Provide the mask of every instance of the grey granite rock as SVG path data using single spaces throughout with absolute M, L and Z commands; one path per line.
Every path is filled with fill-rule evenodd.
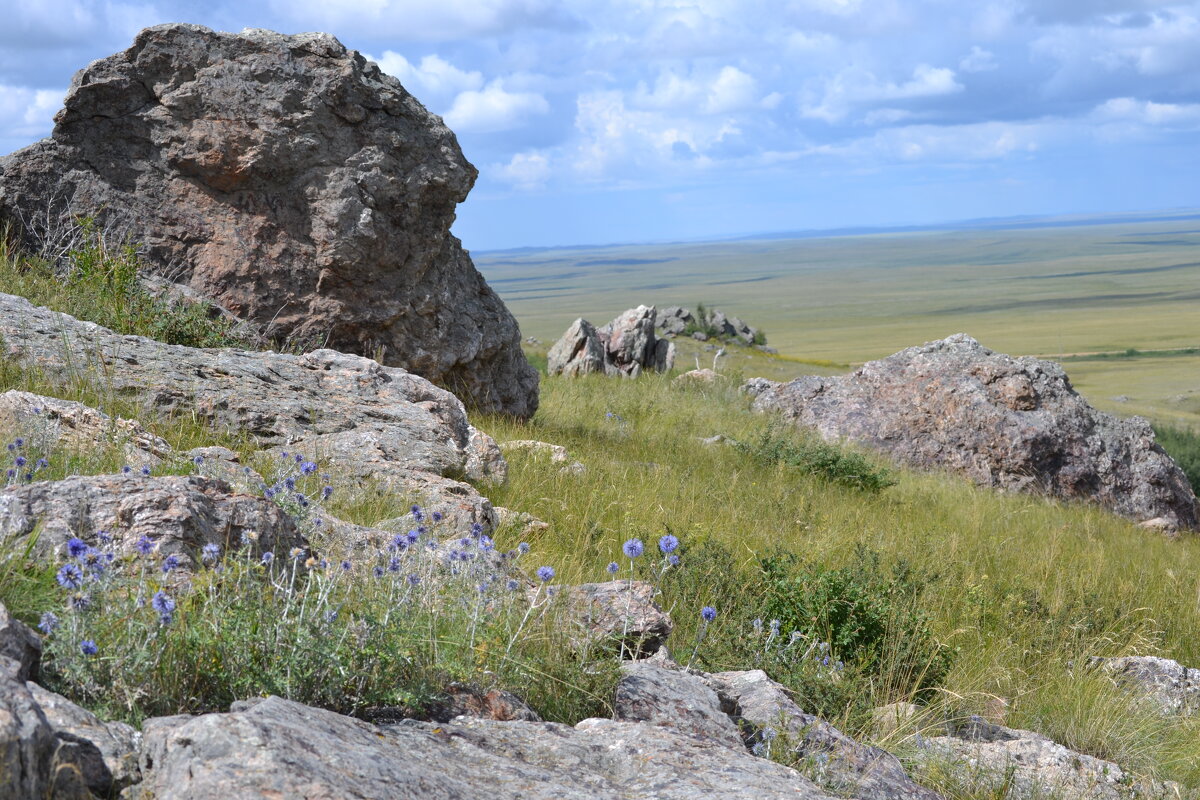
M 547 356 L 547 370 L 550 375 L 562 375 L 573 377 L 594 373 L 602 373 L 606 372 L 604 347 L 596 330 L 588 321 L 581 318 L 574 321 L 549 350 Z
M 578 641 L 596 643 L 613 642 L 628 656 L 639 658 L 651 655 L 665 642 L 673 627 L 671 619 L 654 601 L 655 591 L 653 585 L 643 581 L 614 580 L 604 582 L 567 586 L 562 589 L 571 617 L 579 630 Z
M 38 307 L 19 297 L 0 294 L 0 336 L 10 360 L 64 379 L 88 372 L 102 376 L 111 391 L 143 400 L 149 413 L 184 413 L 244 433 L 269 450 L 305 453 L 342 481 L 375 479 L 429 506 L 444 501 L 467 524 L 477 520 L 490 527 L 496 521 L 489 502 L 460 478 L 503 482 L 507 469 L 495 441 L 469 424 L 464 406 L 454 395 L 403 369 L 383 366 L 370 359 L 325 349 L 298 355 L 172 346 L 141 337 L 119 335 L 102 327 Z
M 651 725 L 587 719 L 573 728 L 561 724 L 475 720 L 449 724 L 410 722 L 379 726 L 272 697 L 230 713 L 148 722 L 144 732 L 143 781 L 131 794 L 133 798 L 168 800 L 220 797 L 311 797 L 364 800 L 474 800 L 485 797 L 501 800 L 707 800 L 718 797 L 733 800 L 822 800 L 828 796 L 793 770 L 733 749 L 711 745 Z
M 1107 671 L 1121 684 L 1137 694 L 1163 713 L 1189 715 L 1200 713 L 1200 670 L 1187 667 L 1171 659 L 1148 656 L 1131 656 L 1112 658 L 1094 658 L 1091 663 Z
M 673 368 L 675 355 L 675 344 L 655 336 L 656 312 L 654 306 L 639 306 L 624 312 L 602 328 L 597 329 L 584 319 L 577 319 L 551 348 L 548 354 L 548 373 L 554 375 L 577 376 L 592 373 L 636 377 L 644 370 L 667 371 Z
M 60 753 L 59 741 L 45 715 L 25 683 L 13 680 L 0 671 L 0 797 L 15 800 L 50 798 L 57 800 L 91 800 L 92 796 L 84 780 L 79 764 L 63 758 L 75 755 L 69 751 Z
M 113 242 L 134 241 L 153 270 L 246 319 L 273 326 L 277 333 L 319 338 L 335 349 L 363 354 L 381 352 L 384 362 L 415 372 L 451 389 L 479 408 L 529 418 L 537 408 L 537 372 L 524 360 L 517 323 L 449 229 L 477 174 L 440 118 L 429 113 L 399 82 L 326 33 L 287 36 L 261 29 L 226 34 L 196 25 L 170 24 L 144 29 L 127 50 L 93 62 L 75 75 L 51 137 L 0 160 L 0 214 L 33 241 L 77 215 L 92 216 Z
M 41 661 L 42 647 L 40 636 L 21 621 L 11 616 L 6 606 L 0 602 L 0 674 L 19 682 L 35 680 L 38 676 Z
M 99 798 L 114 797 L 122 788 L 139 781 L 138 752 L 141 735 L 128 724 L 120 722 L 102 722 L 96 716 L 59 695 L 30 682 L 26 686 L 44 714 L 58 742 L 55 759 L 60 763 L 73 765 L 90 791 Z
M 1177 784 L 1140 779 L 1111 762 L 1073 751 L 1037 733 L 1007 728 L 974 717 L 965 724 L 956 727 L 951 736 L 929 738 L 923 741 L 923 757 L 939 758 L 985 779 L 990 778 L 997 785 L 1006 785 L 1015 796 L 1054 797 L 1063 800 L 1164 800 L 1183 796 Z
M 1093 409 L 1073 388 L 1059 365 L 1030 357 L 1014 358 L 988 350 L 970 337 L 959 334 L 870 362 L 845 377 L 804 376 L 784 385 L 756 378 L 745 385 L 759 411 L 774 411 L 829 440 L 844 439 L 877 449 L 912 467 L 949 469 L 985 486 L 1094 502 L 1137 521 L 1161 517 L 1182 528 L 1198 527 L 1198 503 L 1184 473 L 1158 445 L 1149 423 L 1140 418 L 1120 419 Z
M 826 721 L 804 712 L 794 703 L 784 687 L 772 680 L 761 670 L 715 673 L 704 677 L 748 731 L 756 732 L 758 741 L 769 742 L 772 747 L 789 747 L 798 757 L 811 760 L 820 775 L 820 783 L 832 791 L 864 800 L 940 800 L 940 795 L 916 783 L 908 774 L 897 758 L 883 750 L 856 742 Z
M 683 670 L 671 669 L 647 659 L 622 664 L 622 675 L 615 692 L 614 707 L 616 719 L 629 722 L 642 722 L 666 728 L 705 741 L 739 749 L 744 747 L 743 738 L 736 725 L 722 709 L 720 698 L 702 679 Z
M 256 549 L 283 552 L 306 543 L 292 519 L 278 505 L 261 497 L 234 493 L 225 482 L 196 475 L 155 477 L 103 475 L 69 477 L 63 480 L 10 486 L 0 489 L 0 541 L 20 540 L 38 530 L 33 552 L 44 558 L 64 557 L 67 540 L 75 536 L 96 547 L 101 530 L 114 537 L 114 547 L 121 552 L 133 553 L 135 543 L 144 535 L 156 544 L 160 555 L 177 555 L 184 569 L 195 565 L 201 547 L 212 542 L 224 548 L 239 546 L 242 533 L 255 537 Z

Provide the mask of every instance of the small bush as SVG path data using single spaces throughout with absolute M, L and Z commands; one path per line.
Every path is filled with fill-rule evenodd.
M 779 436 L 769 427 L 753 442 L 734 442 L 736 448 L 763 463 L 779 463 L 848 487 L 870 492 L 878 492 L 896 483 L 887 469 L 873 465 L 863 455 L 812 438 L 800 443 Z
M 1161 425 L 1154 427 L 1158 443 L 1183 470 L 1195 492 L 1200 495 L 1200 434 L 1186 428 Z

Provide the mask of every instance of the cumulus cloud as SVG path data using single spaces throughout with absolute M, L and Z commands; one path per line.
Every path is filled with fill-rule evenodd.
M 477 90 L 483 87 L 484 81 L 482 72 L 462 70 L 437 55 L 425 55 L 418 64 L 411 63 L 401 54 L 388 50 L 380 57 L 366 56 L 371 60 L 376 61 L 384 72 L 397 78 L 409 91 L 422 100 L 428 97 L 440 99 L 470 90 Z
M 911 79 L 899 83 L 879 80 L 872 72 L 856 68 L 846 68 L 822 83 L 817 93 L 820 97 L 803 105 L 802 112 L 804 116 L 831 122 L 841 121 L 854 108 L 884 101 L 888 102 L 953 94 L 963 90 L 963 85 L 957 82 L 955 72 L 948 68 L 920 64 L 913 68 Z
M 550 159 L 544 154 L 537 152 L 521 152 L 513 155 L 512 159 L 506 164 L 493 165 L 489 170 L 493 175 L 503 181 L 508 183 L 521 190 L 535 190 L 543 187 L 552 174 Z
M 976 45 L 972 47 L 971 52 L 959 62 L 959 69 L 964 72 L 970 73 L 991 71 L 997 69 L 999 65 L 993 53 Z
M 459 93 L 444 116 L 446 123 L 458 131 L 474 133 L 492 133 L 509 130 L 528 124 L 534 116 L 545 114 L 550 110 L 547 100 L 540 94 L 533 92 L 515 92 L 505 91 L 502 80 L 495 80 L 480 90 L 469 90 Z
M 61 108 L 65 94 L 65 90 L 44 90 L 10 86 L 0 84 L 0 137 L 8 139 L 34 139 L 43 137 L 49 134 L 53 126 L 53 116 Z
M 1109 99 L 1093 111 L 1093 118 L 1102 122 L 1132 122 L 1155 127 L 1195 127 L 1200 125 L 1200 103 L 1179 104 L 1169 103 L 1161 103 L 1127 97 Z
M 336 0 L 269 0 L 272 10 L 281 17 L 310 28 L 363 34 L 373 37 L 386 36 L 407 41 L 443 41 L 464 40 L 482 36 L 495 36 L 526 28 L 570 29 L 580 24 L 557 0 Z

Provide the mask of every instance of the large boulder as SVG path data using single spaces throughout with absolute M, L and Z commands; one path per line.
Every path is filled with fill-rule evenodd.
M 718 694 L 699 678 L 679 669 L 672 669 L 653 659 L 625 662 L 622 666 L 622 676 L 615 691 L 614 708 L 616 719 L 631 722 L 643 722 L 671 729 L 685 735 L 735 748 L 744 748 L 743 738 L 736 724 L 723 710 Z
M 0 675 L 21 682 L 37 678 L 41 662 L 42 648 L 41 637 L 21 621 L 11 616 L 6 606 L 0 601 Z
M 1200 713 L 1200 670 L 1187 667 L 1171 659 L 1149 656 L 1128 656 L 1109 658 L 1093 658 L 1090 663 L 1103 669 L 1125 687 L 1153 708 L 1164 714 L 1194 715 Z
M 410 722 L 379 726 L 274 697 L 257 702 L 236 704 L 230 713 L 147 721 L 144 729 L 143 782 L 130 790 L 129 797 L 162 800 L 207 797 L 305 797 L 404 800 L 411 798 L 522 800 L 617 800 L 621 798 L 764 800 L 824 800 L 829 796 L 793 770 L 743 751 L 707 743 L 647 724 L 588 718 L 573 727 L 553 723 L 459 720 L 449 724 Z
M 637 377 L 643 370 L 668 371 L 674 367 L 675 353 L 674 343 L 655 336 L 656 311 L 654 306 L 643 306 L 627 310 L 606 325 L 598 329 L 582 318 L 575 321 L 548 352 L 548 372 L 552 375 L 578 376 L 591 373 Z
M 87 786 L 79 764 L 71 759 L 78 753 L 62 751 L 52 726 L 27 685 L 0 672 L 0 798 L 54 798 L 58 800 L 91 800 L 93 796 Z
M 383 366 L 370 359 L 325 349 L 298 355 L 175 346 L 136 336 L 122 336 L 95 324 L 31 305 L 23 298 L 0 294 L 0 338 L 6 346 L 5 356 L 16 363 L 67 380 L 91 372 L 113 393 L 142 400 L 150 413 L 181 413 L 245 434 L 267 449 L 308 455 L 341 481 L 374 479 L 431 506 L 443 506 L 467 527 L 477 521 L 491 528 L 496 515 L 489 502 L 461 478 L 483 481 L 503 481 L 507 467 L 494 440 L 469 424 L 464 406 L 454 395 L 401 368 Z
M 261 29 L 222 34 L 197 25 L 166 24 L 142 30 L 128 50 L 94 62 L 75 75 L 51 137 L 0 160 L 0 217 L 16 224 L 33 243 L 73 224 L 75 215 L 91 216 L 112 242 L 135 242 L 152 269 L 247 319 L 270 325 L 279 333 L 320 339 L 339 351 L 381 354 L 384 362 L 415 372 L 452 390 L 482 409 L 529 418 L 537 407 L 537 374 L 522 355 L 518 325 L 449 229 L 478 172 L 464 158 L 453 133 L 395 80 L 327 34 L 283 35 Z
M 845 439 L 885 452 L 904 464 L 921 468 L 942 468 L 963 474 L 983 486 L 1093 501 L 1119 514 L 1139 521 L 1161 517 L 1175 527 L 1196 528 L 1200 511 L 1185 474 L 1158 445 L 1149 423 L 1140 418 L 1120 419 L 1093 409 L 1074 389 L 1059 365 L 1031 357 L 1015 358 L 989 350 L 970 337 L 960 334 L 902 351 L 880 361 L 870 362 L 845 377 L 805 376 L 784 385 L 758 378 L 745 385 L 759 411 L 775 411 L 830 440 Z

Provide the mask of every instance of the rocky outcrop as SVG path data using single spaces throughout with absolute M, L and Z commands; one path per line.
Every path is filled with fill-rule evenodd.
M 9 359 L 63 380 L 90 373 L 101 377 L 109 391 L 144 401 L 148 413 L 184 413 L 245 434 L 270 451 L 304 452 L 343 482 L 371 478 L 428 504 L 443 506 L 465 525 L 477 521 L 492 527 L 496 518 L 490 503 L 461 478 L 502 482 L 507 468 L 495 441 L 469 424 L 464 406 L 454 395 L 403 369 L 382 366 L 373 360 L 323 349 L 300 356 L 224 349 L 209 350 L 167 345 L 141 337 L 119 335 L 92 323 L 34 306 L 22 298 L 0 294 L 0 336 Z
M 596 329 L 587 320 L 577 319 L 548 352 L 548 373 L 554 375 L 577 376 L 592 373 L 637 377 L 643 370 L 668 371 L 674 367 L 675 351 L 673 343 L 656 337 L 654 325 L 656 312 L 653 306 L 641 306 L 626 311 L 602 328 Z
M 96 716 L 59 695 L 29 682 L 26 687 L 42 711 L 57 741 L 57 747 L 53 760 L 60 764 L 69 764 L 96 797 L 106 798 L 115 796 L 122 788 L 136 782 L 140 776 L 137 758 L 141 735 L 130 725 L 120 722 L 102 722 Z
M 715 338 L 747 345 L 755 344 L 762 336 L 761 331 L 748 325 L 736 317 L 727 315 L 718 309 L 697 309 L 696 313 L 689 309 L 675 306 L 663 308 L 658 314 L 655 327 L 661 328 L 665 336 L 678 336 L 690 329 L 703 335 L 703 340 Z
M 22 682 L 37 678 L 40 667 L 42 650 L 41 638 L 30 628 L 18 619 L 12 617 L 5 605 L 0 602 L 0 676 L 6 676 L 14 681 Z
M 159 556 L 175 555 L 184 569 L 195 566 L 201 547 L 212 542 L 224 549 L 240 546 L 243 533 L 254 539 L 257 551 L 283 552 L 308 545 L 292 518 L 275 503 L 261 497 L 234 493 L 226 482 L 195 475 L 148 477 L 136 475 L 72 476 L 60 481 L 42 481 L 0 489 L 0 541 L 16 542 L 37 532 L 31 552 L 44 559 L 65 558 L 67 541 L 74 536 L 99 549 L 108 549 L 97 540 L 102 531 L 113 538 L 111 547 L 120 553 L 134 553 L 136 543 L 144 537 L 153 543 Z
M 870 362 L 845 377 L 804 377 L 783 385 L 756 378 L 745 385 L 759 411 L 774 411 L 829 440 L 844 439 L 885 452 L 903 464 L 921 468 L 942 468 L 963 474 L 983 486 L 1093 501 L 1119 514 L 1139 521 L 1162 516 L 1178 527 L 1196 529 L 1198 522 L 1197 500 L 1183 472 L 1158 445 L 1150 425 L 1142 418 L 1120 419 L 1094 410 L 1073 388 L 1059 365 L 1030 357 L 1015 358 L 988 350 L 970 337 L 962 334 L 904 350 L 880 361 Z
M 1191 715 L 1200 713 L 1200 670 L 1189 668 L 1171 659 L 1148 656 L 1130 656 L 1111 658 L 1095 658 L 1090 662 L 1113 676 L 1120 684 L 1139 696 L 1163 714 Z
M 763 744 L 763 749 L 782 747 L 790 749 L 798 758 L 811 760 L 821 784 L 842 796 L 849 796 L 865 800 L 942 800 L 940 795 L 916 783 L 908 774 L 897 758 L 886 751 L 857 742 L 823 719 L 806 713 L 795 704 L 785 688 L 771 679 L 761 670 L 716 673 L 702 677 L 742 723 L 744 731 Z
M 653 585 L 643 581 L 614 580 L 604 582 L 583 584 L 563 587 L 564 599 L 571 619 L 578 629 L 577 641 L 582 645 L 590 643 L 612 643 L 626 657 L 640 658 L 654 654 L 663 645 L 673 629 L 672 619 L 654 601 L 656 591 Z
M 720 699 L 716 693 L 701 681 L 682 671 L 668 669 L 648 660 L 623 663 L 622 675 L 615 692 L 614 708 L 616 719 L 632 722 L 643 722 L 671 729 L 685 735 L 735 748 L 744 747 L 742 737 L 733 721 L 722 709 Z
M 1171 798 L 1184 796 L 1178 784 L 1141 779 L 1125 771 L 1117 764 L 1071 750 L 1037 733 L 1007 728 L 973 717 L 964 724 L 955 726 L 951 735 L 923 740 L 919 758 L 934 757 L 951 763 L 952 767 L 974 773 L 981 782 L 1007 786 L 1008 796 L 1031 797 L 1055 797 L 1064 800 L 1130 800 L 1134 798 Z
M 517 323 L 449 231 L 457 204 L 464 200 L 478 173 L 464 158 L 452 132 L 391 77 L 328 34 L 282 35 L 261 29 L 222 34 L 197 25 L 169 24 L 142 30 L 128 50 L 94 62 L 75 75 L 51 137 L 0 160 L 0 216 L 17 225 L 31 241 L 70 225 L 74 216 L 92 216 L 111 242 L 134 241 L 152 269 L 247 319 L 272 326 L 278 334 L 316 338 L 343 352 L 382 353 L 383 361 L 436 381 L 482 409 L 529 418 L 537 407 L 537 373 L 523 357 Z
M 312 797 L 402 800 L 413 799 L 472 800 L 483 796 L 499 800 L 611 800 L 652 797 L 661 800 L 707 800 L 718 797 L 734 800 L 823 800 L 829 796 L 793 770 L 738 750 L 709 744 L 652 725 L 587 718 L 574 727 L 551 723 L 463 720 L 448 724 L 410 722 L 378 726 L 271 696 L 259 702 L 240 704 L 230 713 L 147 721 L 142 762 L 143 782 L 131 792 L 132 797 L 165 800 L 204 797 Z

